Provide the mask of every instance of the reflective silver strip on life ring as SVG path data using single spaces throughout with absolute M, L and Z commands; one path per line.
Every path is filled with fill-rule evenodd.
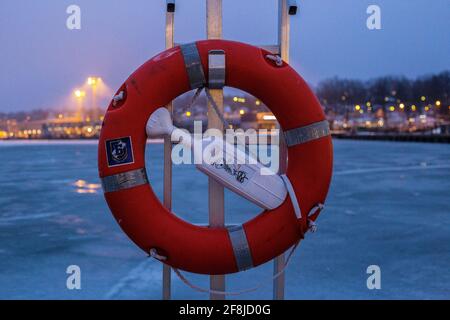
M 245 231 L 242 225 L 237 226 L 229 227 L 228 231 L 233 250 L 235 257 L 237 266 L 239 271 L 243 271 L 249 269 L 253 267 L 253 262 Z
M 285 140 L 288 147 L 289 147 L 308 142 L 327 136 L 331 134 L 328 121 L 324 119 L 323 121 L 317 122 L 310 125 L 289 130 L 284 132 Z
M 201 88 L 205 85 L 206 81 L 205 75 L 202 66 L 200 57 L 196 43 L 187 43 L 189 44 L 184 44 L 180 46 L 189 80 L 191 89 Z
M 146 184 L 148 184 L 148 179 L 145 167 L 140 169 L 134 170 L 113 175 L 102 178 L 101 181 L 104 193 L 114 192 L 135 187 Z

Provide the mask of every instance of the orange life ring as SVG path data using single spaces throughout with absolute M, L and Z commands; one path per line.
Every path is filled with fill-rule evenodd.
M 297 243 L 308 229 L 309 219 L 314 221 L 321 210 L 314 210 L 311 216 L 303 215 L 299 220 L 295 214 L 294 203 L 289 196 L 279 208 L 263 212 L 237 229 L 197 227 L 184 221 L 166 209 L 157 198 L 148 182 L 145 169 L 146 123 L 153 111 L 168 104 L 178 96 L 204 84 L 194 75 L 195 68 L 208 71 L 208 54 L 210 50 L 224 50 L 226 57 L 226 85 L 244 90 L 261 100 L 274 113 L 284 132 L 288 145 L 288 164 L 287 173 L 302 212 L 309 212 L 325 201 L 332 174 L 332 143 L 324 113 L 316 97 L 296 71 L 283 61 L 277 61 L 263 49 L 237 42 L 221 40 L 207 40 L 166 50 L 149 60 L 130 76 L 118 91 L 117 99 L 111 102 L 105 116 L 99 142 L 98 157 L 99 174 L 103 184 L 106 200 L 116 220 L 127 235 L 147 254 L 154 248 L 159 255 L 167 257 L 166 263 L 173 267 L 200 274 L 228 274 L 259 265 L 272 259 Z M 198 61 L 191 60 L 197 56 Z

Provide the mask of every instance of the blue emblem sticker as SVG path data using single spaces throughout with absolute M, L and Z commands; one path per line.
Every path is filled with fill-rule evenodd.
M 108 167 L 120 166 L 134 163 L 134 159 L 132 146 L 131 137 L 125 137 L 106 141 L 106 151 L 107 155 Z

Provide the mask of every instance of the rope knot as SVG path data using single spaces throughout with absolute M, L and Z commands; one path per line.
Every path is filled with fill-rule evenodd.
M 269 60 L 273 61 L 274 63 L 275 61 L 276 66 L 280 67 L 283 66 L 283 62 L 282 58 L 278 55 L 267 54 L 265 57 Z
M 153 249 L 150 249 L 149 253 L 150 257 L 154 258 L 155 259 L 160 261 L 164 261 L 167 260 L 167 257 L 163 256 L 158 254 L 157 250 L 155 248 L 151 248 Z
M 322 203 L 319 203 L 316 205 L 309 211 L 308 216 L 308 231 L 312 232 L 310 233 L 314 233 L 317 231 L 318 227 L 317 223 L 311 219 L 309 219 L 310 217 L 314 215 L 319 211 L 323 210 L 324 206 Z
M 117 106 L 118 103 L 123 100 L 125 95 L 124 92 L 125 91 L 120 91 L 118 94 L 113 97 L 113 106 Z
M 310 233 L 315 233 L 317 231 L 318 227 L 317 223 L 312 220 L 308 219 L 308 231 L 312 232 Z

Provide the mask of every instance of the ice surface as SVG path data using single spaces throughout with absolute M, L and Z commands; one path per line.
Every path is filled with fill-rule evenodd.
M 450 298 L 450 145 L 435 144 L 348 141 L 335 141 L 335 172 L 325 211 L 319 218 L 319 231 L 308 235 L 295 254 L 287 272 L 286 299 L 372 298 L 376 299 L 421 298 Z M 4 160 L 0 170 L 0 299 L 134 299 L 159 299 L 161 295 L 161 264 L 146 257 L 120 230 L 111 216 L 98 185 L 96 144 L 91 142 L 51 143 L 21 143 L 1 142 L 0 153 Z M 175 166 L 174 171 L 174 211 L 183 218 L 195 223 L 205 223 L 207 219 L 207 204 L 204 200 L 207 189 L 207 178 L 190 166 Z M 272 263 L 227 278 L 227 290 L 238 290 L 248 288 L 262 282 L 266 285 L 257 292 L 241 295 L 242 299 L 271 299 L 271 285 Z M 233 194 L 226 193 L 227 223 L 244 222 L 259 212 L 258 208 Z M 158 195 L 162 194 L 162 145 L 151 144 L 147 149 L 148 169 L 151 182 Z M 70 291 L 66 287 L 66 267 L 73 264 L 80 265 L 82 274 L 82 289 Z M 207 295 L 193 291 L 173 275 L 173 298 L 207 299 Z M 366 268 L 373 264 L 380 265 L 382 274 L 382 290 L 368 290 L 366 286 Z M 197 285 L 207 287 L 209 281 L 206 276 L 186 274 Z

